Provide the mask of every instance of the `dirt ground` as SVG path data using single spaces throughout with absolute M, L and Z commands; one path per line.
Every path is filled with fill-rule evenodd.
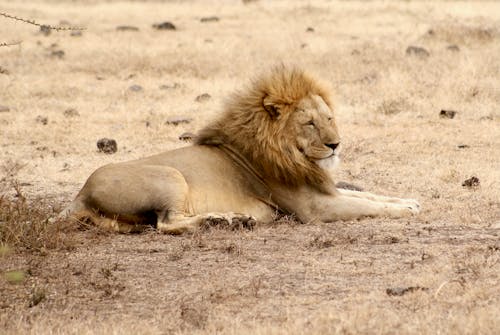
M 135 235 L 108 234 L 91 227 L 40 231 L 9 240 L 2 226 L 0 238 L 0 334 L 209 334 L 491 334 L 500 333 L 500 2 L 462 1 L 228 1 L 45 1 L 1 1 L 0 11 L 46 24 L 85 27 L 81 34 L 68 31 L 41 33 L 37 27 L 0 16 L 0 43 L 23 42 L 18 45 L 0 47 L 0 189 L 4 200 L 20 205 L 1 207 L 0 225 L 7 227 L 9 218 L 28 213 L 22 224 L 35 226 L 70 202 L 92 170 L 107 163 L 132 159 L 190 144 L 178 139 L 183 132 L 195 132 L 220 111 L 224 97 L 276 63 L 294 63 L 312 71 L 335 87 L 336 112 L 344 146 L 343 164 L 336 179 L 350 182 L 377 193 L 418 199 L 424 209 L 418 216 L 402 220 L 375 219 L 347 222 L 301 224 L 288 217 L 250 231 L 217 228 L 183 236 L 162 235 L 153 230 Z M 95 142 L 104 137 L 116 139 L 119 150 L 113 154 L 98 152 Z M 168 20 L 177 30 L 157 30 L 152 25 Z M 463 186 L 464 180 L 477 176 L 479 185 Z M 188 121 L 177 125 L 167 122 L 180 117 Z M 29 209 L 41 206 L 40 216 Z

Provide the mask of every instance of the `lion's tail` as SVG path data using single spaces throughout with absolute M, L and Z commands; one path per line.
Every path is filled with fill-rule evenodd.
M 148 225 L 134 224 L 130 224 L 125 222 L 121 222 L 116 218 L 109 218 L 99 214 L 95 211 L 89 209 L 81 199 L 77 196 L 64 210 L 59 213 L 55 220 L 64 220 L 68 219 L 74 222 L 92 224 L 108 231 L 113 231 L 123 233 L 132 233 L 141 232 L 148 228 Z

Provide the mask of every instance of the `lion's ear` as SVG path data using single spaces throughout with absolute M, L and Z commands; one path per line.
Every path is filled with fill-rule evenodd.
M 279 115 L 280 113 L 279 106 L 273 102 L 271 98 L 268 96 L 266 96 L 263 100 L 263 105 L 264 109 L 268 112 L 272 119 L 276 119 Z

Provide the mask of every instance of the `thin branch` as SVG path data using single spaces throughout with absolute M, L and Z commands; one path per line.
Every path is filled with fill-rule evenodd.
M 41 29 L 45 29 L 58 31 L 79 30 L 85 30 L 85 28 L 77 27 L 64 27 L 47 25 L 38 23 L 33 20 L 29 20 L 14 16 L 6 13 L 0 12 L 0 16 L 1 16 L 19 21 L 33 25 L 40 27 Z

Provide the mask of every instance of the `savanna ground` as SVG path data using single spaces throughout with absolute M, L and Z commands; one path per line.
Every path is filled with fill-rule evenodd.
M 64 31 L 41 34 L 37 27 L 0 17 L 0 42 L 23 41 L 20 45 L 0 48 L 0 188 L 0 332 L 8 334 L 63 334 L 110 333 L 119 334 L 210 333 L 233 334 L 373 333 L 394 334 L 492 334 L 500 331 L 500 2 L 339 1 L 258 1 L 245 4 L 235 1 L 98 2 L 100 1 L 1 1 L 0 11 L 49 24 L 87 27 L 80 36 Z M 279 62 L 292 62 L 315 72 L 335 87 L 337 121 L 343 134 L 344 164 L 336 179 L 351 182 L 373 192 L 419 199 L 424 210 L 418 216 L 402 220 L 366 219 L 362 221 L 301 224 L 286 218 L 250 231 L 216 228 L 185 236 L 170 236 L 151 231 L 136 235 L 117 235 L 65 222 L 47 223 L 48 219 L 70 201 L 93 170 L 104 163 L 133 159 L 188 144 L 177 139 L 183 132 L 195 132 L 220 110 L 224 97 L 256 74 Z M 104 136 L 118 141 L 118 151 L 111 156 L 97 151 L 96 141 Z M 152 29 L 152 24 L 170 21 L 178 28 L 174 31 Z M 461 183 L 474 175 L 481 184 L 467 188 Z M 457 111 L 453 119 L 439 117 L 441 109 Z M 192 121 L 175 126 L 165 121 L 179 117 Z M 425 51 L 406 53 L 408 46 L 425 47 Z M 199 22 L 202 17 L 218 16 L 219 21 Z M 125 24 L 139 30 L 116 30 Z M 195 100 L 206 92 L 211 98 Z

